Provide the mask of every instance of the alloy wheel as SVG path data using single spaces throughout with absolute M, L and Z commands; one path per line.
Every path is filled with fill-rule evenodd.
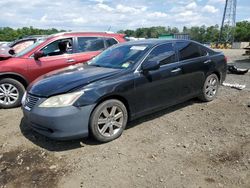
M 8 83 L 5 83 L 0 85 L 0 104 L 6 105 L 10 105 L 15 103 L 18 100 L 19 96 L 19 92 L 17 88 L 13 85 Z
M 120 107 L 116 106 L 110 106 L 112 107 L 107 107 L 102 110 L 98 119 L 97 126 L 98 126 L 98 130 L 102 136 L 106 137 L 110 137 L 116 135 L 122 128 L 123 123 L 124 119 L 124 116 L 123 112 Z
M 212 78 L 208 79 L 205 87 L 205 93 L 207 96 L 207 97 L 211 98 L 215 96 L 218 88 L 218 80 L 214 77 L 210 77 Z

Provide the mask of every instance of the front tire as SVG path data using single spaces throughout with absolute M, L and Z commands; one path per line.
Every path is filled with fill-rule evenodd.
M 125 106 L 121 101 L 113 99 L 109 100 L 107 100 L 99 104 L 95 109 L 92 114 L 90 118 L 90 129 L 92 134 L 95 139 L 101 142 L 108 142 L 113 140 L 119 137 L 122 133 L 126 126 L 128 119 L 128 115 L 127 110 Z
M 4 108 L 5 109 L 17 107 L 21 105 L 21 101 L 23 94 L 24 96 L 25 89 L 23 85 L 21 83 L 14 79 L 9 78 L 5 78 L 0 80 L 0 108 Z
M 216 74 L 212 74 L 208 76 L 205 81 L 204 84 L 201 96 L 200 95 L 199 99 L 205 102 L 209 102 L 213 100 L 214 100 L 217 95 L 219 86 L 219 80 L 217 75 Z

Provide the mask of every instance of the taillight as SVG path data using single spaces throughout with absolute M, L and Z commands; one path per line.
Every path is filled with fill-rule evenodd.
M 228 59 L 225 55 L 225 59 L 224 57 L 226 64 L 228 60 Z

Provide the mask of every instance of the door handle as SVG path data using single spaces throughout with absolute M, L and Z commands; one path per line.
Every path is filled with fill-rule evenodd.
M 210 58 L 209 60 L 207 60 L 204 62 L 202 63 L 206 64 L 211 62 Z
M 173 69 L 171 72 L 171 73 L 175 73 L 181 71 L 181 68 L 175 68 L 177 69 Z
M 73 59 L 69 59 L 68 58 L 67 63 L 74 63 L 76 61 Z

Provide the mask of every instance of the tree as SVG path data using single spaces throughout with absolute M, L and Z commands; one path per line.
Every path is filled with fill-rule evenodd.
M 15 29 L 9 28 L 11 27 L 6 27 L 0 28 L 0 41 L 11 41 L 22 38 L 23 37 L 33 35 L 48 35 L 60 32 L 65 32 L 65 30 L 58 30 L 54 28 L 50 29 L 41 29 L 33 28 L 32 26 L 30 27 L 26 27 Z
M 147 38 L 157 38 L 162 35 L 180 33 L 185 34 L 189 34 L 191 39 L 202 43 L 209 42 L 218 42 L 220 27 L 217 25 L 207 27 L 203 25 L 204 26 L 198 26 L 188 27 L 184 26 L 181 33 L 177 27 L 173 27 L 167 26 L 168 27 L 160 26 L 145 28 L 138 28 L 135 30 L 127 29 L 129 30 L 121 30 L 117 33 L 123 33 L 130 37 Z M 25 36 L 34 35 L 48 35 L 60 32 L 65 32 L 65 30 L 58 30 L 54 28 L 48 29 L 41 29 L 30 27 L 25 27 L 17 29 L 13 29 L 9 27 L 0 28 L 0 41 L 12 41 Z M 236 24 L 235 33 L 235 41 L 245 41 L 250 42 L 250 21 L 243 21 Z
M 205 25 L 201 26 L 197 26 L 189 27 L 183 26 L 183 29 L 181 33 L 176 27 L 171 28 L 170 26 L 166 27 L 159 26 L 155 27 L 145 28 L 139 28 L 135 30 L 126 30 L 121 32 L 124 33 L 128 36 L 138 37 L 151 38 L 157 38 L 161 35 L 168 34 L 182 33 L 183 34 L 189 34 L 191 39 L 202 43 L 211 42 L 218 42 L 220 29 L 219 25 L 215 24 L 217 25 L 206 27 Z M 239 22 L 236 24 L 235 33 L 235 41 L 250 41 L 250 22 L 246 21 L 241 21 L 243 22 Z
M 244 21 L 236 23 L 235 36 L 235 41 L 239 41 L 237 42 L 241 41 L 250 42 L 250 22 L 248 21 Z
M 213 26 L 207 27 L 206 31 L 205 40 L 207 42 L 218 42 L 219 34 L 219 27 L 220 26 L 217 25 Z

